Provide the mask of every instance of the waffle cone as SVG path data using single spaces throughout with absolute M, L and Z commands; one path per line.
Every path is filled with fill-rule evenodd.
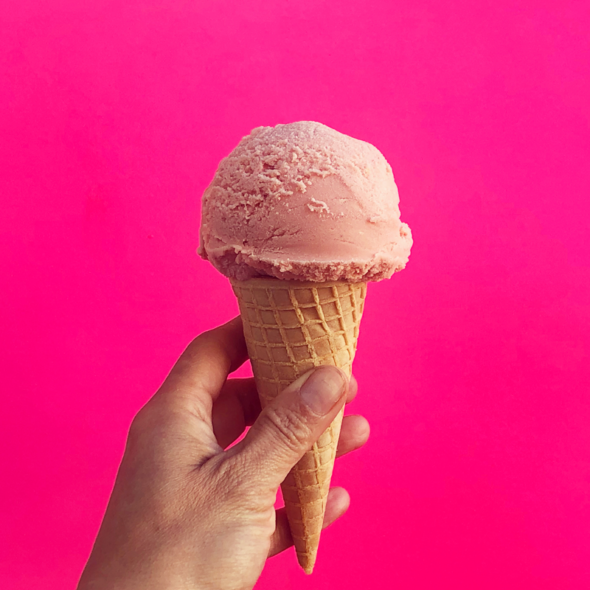
M 283 390 L 300 376 L 315 366 L 335 365 L 351 376 L 366 291 L 366 283 L 327 282 L 323 283 L 284 281 L 272 278 L 256 278 L 245 281 L 232 281 L 232 286 L 238 300 L 244 328 L 244 333 L 262 407 L 269 403 Z M 281 486 L 286 510 L 299 563 L 306 573 L 312 573 L 316 558 L 343 415 L 343 409 L 319 439 L 291 471 Z

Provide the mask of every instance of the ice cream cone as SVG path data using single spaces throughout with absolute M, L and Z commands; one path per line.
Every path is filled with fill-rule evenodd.
M 273 278 L 256 278 L 243 281 L 232 280 L 232 286 L 238 300 L 249 354 L 261 402 L 263 407 L 300 376 L 315 366 L 324 365 L 335 365 L 351 376 L 366 291 L 366 283 L 332 282 L 323 283 L 284 281 Z M 291 471 L 282 485 L 283 497 L 299 563 L 306 573 L 311 573 L 315 563 L 343 415 L 342 410 L 326 431 Z

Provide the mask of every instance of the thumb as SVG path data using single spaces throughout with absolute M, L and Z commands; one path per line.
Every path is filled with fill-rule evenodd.
M 299 378 L 284 390 L 272 403 L 265 407 L 244 439 L 234 447 L 243 462 L 250 465 L 255 473 L 259 473 L 267 484 L 277 487 L 281 484 L 291 469 L 311 447 L 328 427 L 344 404 L 348 385 L 348 379 L 343 371 L 333 366 L 323 366 L 313 369 Z

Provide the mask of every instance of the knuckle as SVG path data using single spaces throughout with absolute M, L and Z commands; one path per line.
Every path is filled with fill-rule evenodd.
M 141 409 L 132 420 L 129 430 L 128 439 L 130 443 L 138 445 L 162 443 L 170 439 L 170 437 L 178 431 L 181 424 L 181 418 L 178 413 L 170 409 L 155 407 L 151 407 L 149 403 Z
M 187 348 L 191 353 L 196 354 L 202 350 L 214 345 L 216 341 L 216 329 L 211 329 L 201 333 L 194 338 Z
M 281 443 L 285 445 L 291 450 L 298 452 L 310 445 L 311 435 L 311 429 L 304 417 L 289 409 L 277 407 L 268 407 L 264 413 L 266 424 L 275 432 Z
M 188 349 L 193 348 L 193 349 L 207 344 L 210 340 L 211 336 L 211 330 L 203 332 L 196 336 L 189 345 Z
M 148 420 L 145 409 L 142 409 L 136 414 L 131 423 L 129 429 L 128 436 L 129 440 L 135 441 L 143 437 L 145 433 L 149 430 L 147 422 Z

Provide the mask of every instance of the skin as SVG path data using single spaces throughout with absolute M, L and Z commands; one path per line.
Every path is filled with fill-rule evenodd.
M 262 411 L 253 379 L 226 379 L 248 358 L 239 317 L 196 338 L 183 353 L 159 390 L 134 419 L 108 508 L 91 554 L 78 586 L 78 590 L 241 590 L 253 588 L 268 558 L 293 545 L 284 509 L 274 510 L 277 490 L 289 471 L 332 421 L 344 403 L 351 401 L 358 390 L 354 377 L 349 383 L 343 372 L 333 367 L 319 367 L 302 376 Z M 367 421 L 361 416 L 346 416 L 343 423 L 337 457 L 363 446 L 370 435 Z M 323 527 L 328 526 L 347 510 L 350 496 L 341 488 L 331 488 Z M 252 426 L 241 441 L 228 448 L 248 427 Z

